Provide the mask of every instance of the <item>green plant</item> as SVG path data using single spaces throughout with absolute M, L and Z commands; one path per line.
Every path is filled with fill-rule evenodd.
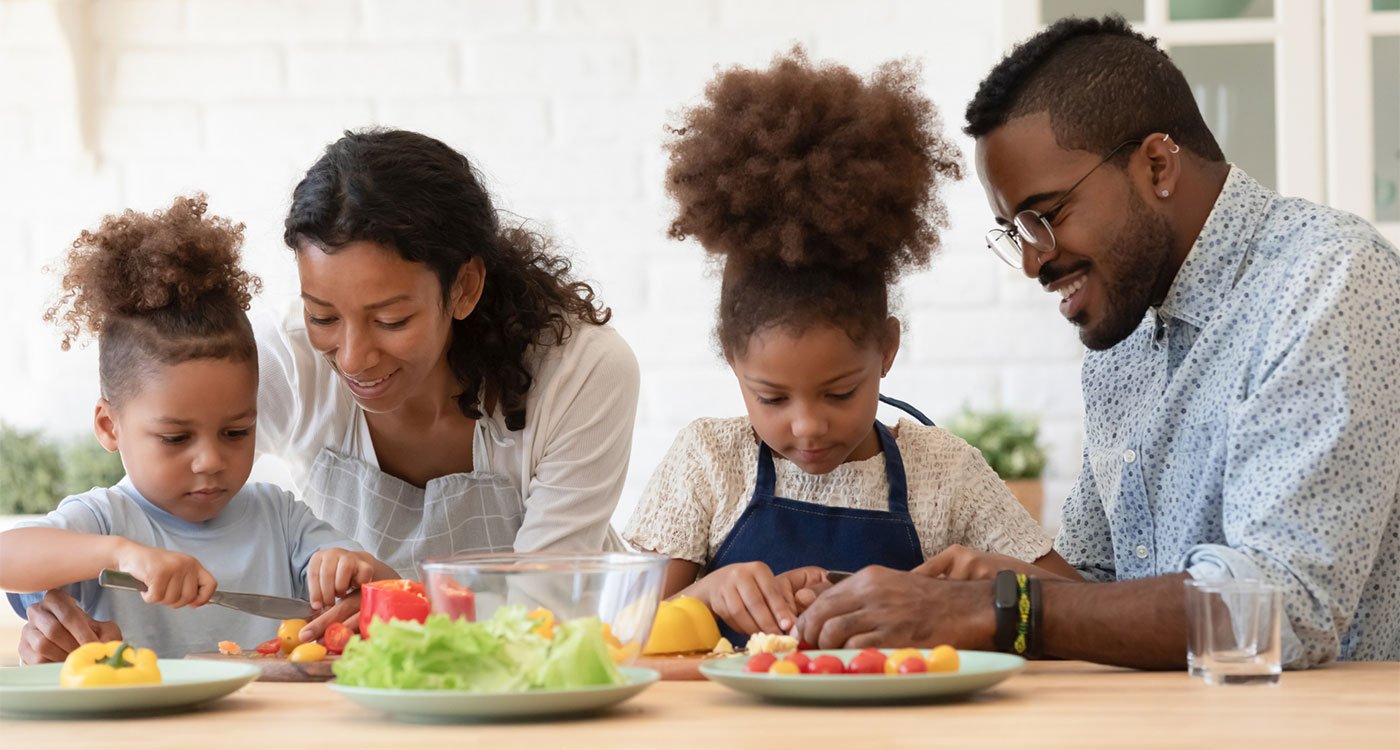
M 39 514 L 52 510 L 66 496 L 83 492 L 95 487 L 112 486 L 125 474 L 117 454 L 107 452 L 90 438 L 61 441 L 52 440 L 36 432 L 23 431 L 0 422 L 0 515 Z
M 948 430 L 980 450 L 995 472 L 1004 480 L 1035 479 L 1040 478 L 1045 466 L 1045 456 L 1038 444 L 1039 425 L 1034 419 L 1005 411 L 978 411 L 966 407 L 944 425 Z

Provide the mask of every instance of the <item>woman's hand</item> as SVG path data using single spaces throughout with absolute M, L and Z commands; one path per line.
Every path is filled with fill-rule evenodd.
M 359 626 L 359 613 L 361 606 L 361 591 L 355 591 L 336 602 L 312 619 L 298 634 L 302 643 L 312 642 L 321 637 L 329 625 L 334 622 L 342 622 L 349 628 L 352 633 L 357 633 Z
M 217 580 L 197 559 L 187 554 L 143 545 L 127 541 L 119 547 L 114 561 L 116 568 L 131 575 L 144 583 L 148 589 L 140 595 L 148 604 L 159 604 L 177 608 L 187 606 L 199 607 L 207 602 L 217 589 Z
M 307 568 L 307 581 L 309 600 L 313 609 L 318 611 L 331 605 L 354 589 L 375 580 L 395 577 L 394 572 L 367 552 L 359 552 L 336 548 L 324 548 L 311 555 Z
M 21 663 L 26 665 L 50 662 L 61 662 L 80 645 L 92 642 L 104 642 L 123 639 L 120 628 L 113 622 L 96 620 L 89 616 L 65 589 L 54 589 L 47 592 L 44 598 L 28 607 L 26 613 L 27 621 L 21 631 L 18 653 Z
M 709 573 L 681 593 L 695 597 L 706 604 L 712 612 L 737 631 L 750 634 L 755 632 L 784 633 L 791 629 L 800 611 L 796 591 L 807 589 L 807 604 L 816 598 L 809 582 L 816 568 L 802 568 L 777 577 L 763 562 L 748 562 L 728 565 Z

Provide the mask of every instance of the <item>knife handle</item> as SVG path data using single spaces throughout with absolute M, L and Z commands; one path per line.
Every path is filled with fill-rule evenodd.
M 127 573 L 110 569 L 103 569 L 99 575 L 98 580 L 100 587 L 139 592 L 147 592 L 147 587 L 144 583 Z

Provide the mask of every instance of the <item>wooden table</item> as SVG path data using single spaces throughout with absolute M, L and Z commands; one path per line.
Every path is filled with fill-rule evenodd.
M 254 683 L 235 694 L 192 713 L 134 719 L 70 722 L 0 719 L 0 737 L 9 748 L 240 748 L 379 748 L 578 748 L 668 750 L 696 747 L 710 750 L 904 747 L 1109 748 L 1400 748 L 1400 663 L 1351 663 L 1305 672 L 1288 672 L 1276 687 L 1208 687 L 1182 673 L 1145 673 L 1074 662 L 1041 662 L 992 690 L 964 702 L 928 705 L 837 708 L 761 704 L 713 683 L 660 683 L 611 711 L 596 717 L 549 723 L 441 725 L 404 724 L 360 709 L 319 684 Z M 6 661 L 14 662 L 13 638 L 1 633 Z

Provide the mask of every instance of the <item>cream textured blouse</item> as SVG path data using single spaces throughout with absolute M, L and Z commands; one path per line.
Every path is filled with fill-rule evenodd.
M 681 432 L 648 483 L 623 535 L 631 545 L 706 566 L 748 505 L 756 481 L 758 442 L 747 417 L 697 419 Z M 976 449 L 942 428 L 901 420 L 893 430 L 905 467 L 911 516 L 926 558 L 954 543 L 1031 562 L 1051 551 L 1053 538 L 1026 512 Z M 886 510 L 888 491 L 883 453 L 869 459 L 845 463 L 825 475 L 807 474 L 785 459 L 774 455 L 777 496 L 832 507 Z

